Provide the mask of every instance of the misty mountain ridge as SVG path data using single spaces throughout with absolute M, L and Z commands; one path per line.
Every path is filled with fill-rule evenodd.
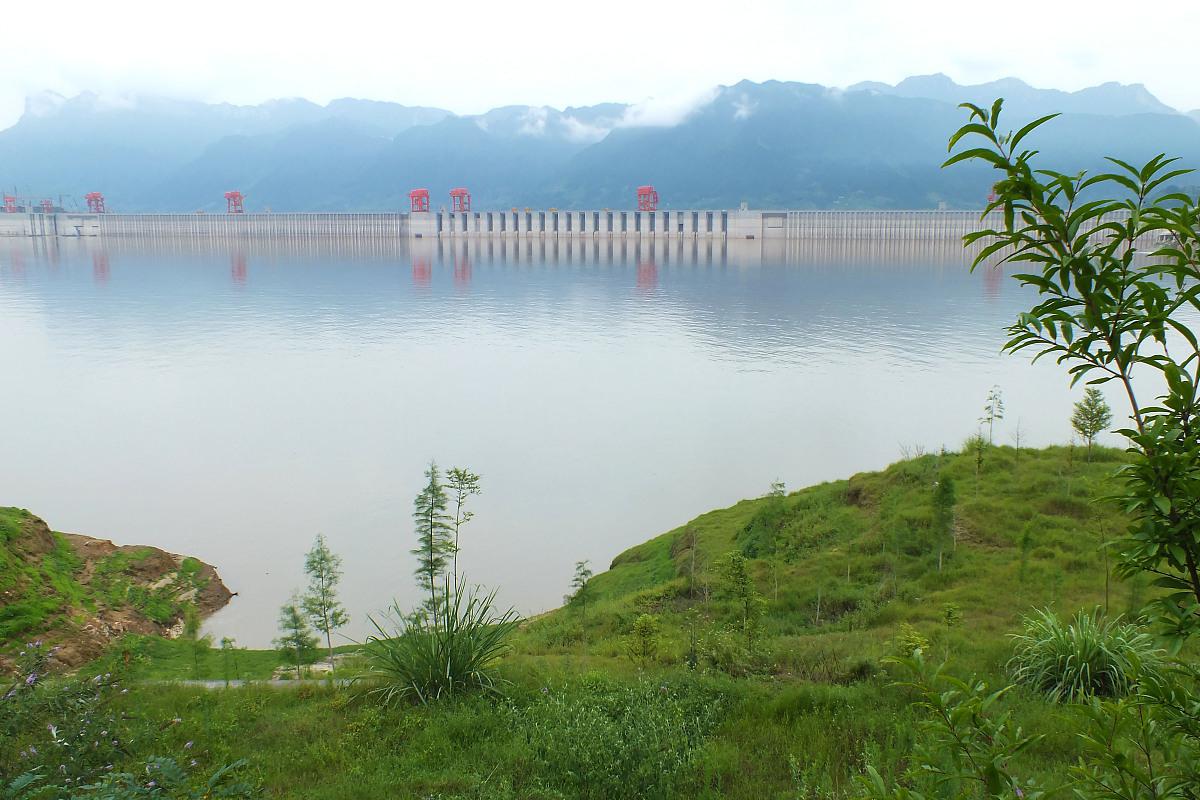
M 1137 161 L 1165 151 L 1200 165 L 1200 111 L 1183 114 L 1158 101 L 1144 86 L 1108 83 L 1073 92 L 1037 89 L 1012 78 L 964 87 L 941 74 L 907 78 L 895 85 L 867 81 L 844 89 L 794 82 L 743 82 L 717 88 L 689 103 L 607 103 L 583 107 L 504 106 L 476 115 L 457 115 L 442 109 L 343 97 L 323 106 L 303 99 L 280 99 L 249 107 L 156 97 L 111 98 L 88 92 L 72 98 L 45 92 L 28 98 L 22 119 L 0 134 L 0 185 L 28 195 L 78 197 L 90 190 L 105 192 L 110 209 L 133 211 L 223 211 L 223 192 L 236 187 L 248 195 L 248 210 L 303 211 L 404 210 L 409 188 L 426 186 L 438 202 L 451 186 L 468 185 L 479 208 L 537 207 L 629 207 L 637 184 L 655 183 L 666 207 L 733 207 L 743 200 L 757 207 L 825 208 L 980 207 L 995 175 L 980 165 L 941 171 L 947 136 L 965 120 L 958 102 L 989 103 L 1004 96 L 1008 128 L 1053 111 L 1064 115 L 1034 135 L 1048 163 L 1063 169 L 1096 169 L 1108 153 Z
M 943 73 L 905 78 L 894 86 L 875 82 L 865 82 L 849 86 L 846 91 L 871 91 L 903 97 L 931 99 L 954 104 L 970 102 L 980 105 L 989 105 L 998 97 L 1005 97 L 1005 105 L 1011 112 L 1037 117 L 1052 113 L 1068 113 L 1119 116 L 1147 113 L 1162 114 L 1175 114 L 1179 112 L 1155 98 L 1144 85 L 1109 82 L 1072 92 L 1035 88 L 1017 78 L 1006 78 L 974 85 L 959 85 Z

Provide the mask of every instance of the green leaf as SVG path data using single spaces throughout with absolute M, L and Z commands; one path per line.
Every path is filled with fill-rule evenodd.
M 1008 164 L 1001 155 L 994 151 L 983 148 L 973 148 L 961 152 L 947 159 L 941 166 L 944 168 L 963 161 L 976 159 L 986 161 L 999 168 L 1007 168 Z
M 984 136 L 994 143 L 997 143 L 997 141 L 994 130 L 983 124 L 979 123 L 970 123 L 960 128 L 950 139 L 947 147 L 947 151 L 951 151 L 958 142 L 965 136 L 969 134 L 975 134 Z
M 1014 150 L 1021 140 L 1031 132 L 1045 123 L 1060 115 L 1057 113 L 1053 113 L 1034 120 L 1023 127 L 1012 137 L 1011 146 Z

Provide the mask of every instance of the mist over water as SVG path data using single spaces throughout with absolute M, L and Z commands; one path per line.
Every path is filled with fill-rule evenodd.
M 343 597 L 352 614 L 349 637 L 366 635 L 366 615 L 392 602 L 416 603 L 411 505 L 430 459 L 480 472 L 485 490 L 463 535 L 461 563 L 471 581 L 500 587 L 500 600 L 532 614 L 560 603 L 577 559 L 603 569 L 617 553 L 711 509 L 764 493 L 776 478 L 792 489 L 887 465 L 912 446 L 957 448 L 975 429 L 989 387 L 1001 385 L 1008 411 L 996 441 L 1008 444 L 1019 420 L 1023 445 L 1068 441 L 1071 394 L 1059 369 L 1000 354 L 1004 328 L 1031 297 L 998 269 L 971 272 L 957 242 L 930 244 L 888 241 L 759 243 L 488 242 L 142 243 L 0 241 L 0 452 L 0 504 L 27 507 L 57 529 L 152 546 L 210 561 L 239 596 L 207 625 L 212 633 L 263 647 L 274 637 L 278 605 L 304 584 L 303 555 L 319 531 L 344 558 Z

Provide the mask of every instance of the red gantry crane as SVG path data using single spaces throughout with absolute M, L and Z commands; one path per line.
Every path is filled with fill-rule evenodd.
M 85 200 L 88 208 L 88 212 L 94 214 L 101 214 L 106 213 L 105 198 L 101 192 L 94 191 L 85 194 Z
M 239 191 L 235 190 L 226 192 L 224 196 L 227 202 L 227 214 L 240 214 L 244 213 L 244 195 Z
M 411 212 L 429 212 L 430 197 L 429 190 L 424 188 L 419 188 L 411 190 L 409 194 Z
M 469 212 L 471 209 L 471 197 L 470 192 L 465 188 L 459 187 L 451 189 L 450 193 L 452 209 L 453 212 Z
M 659 198 L 658 194 L 652 185 L 644 185 L 637 188 L 637 210 L 651 212 L 656 211 Z
M 3 201 L 4 205 L 3 209 L 5 213 L 18 213 L 17 199 L 15 196 L 7 195 L 3 195 Z

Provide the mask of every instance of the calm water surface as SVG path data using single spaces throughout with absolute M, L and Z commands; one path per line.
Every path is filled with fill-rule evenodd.
M 484 477 L 476 518 L 464 532 L 461 562 L 471 580 L 499 587 L 502 600 L 529 614 L 559 604 L 577 559 L 603 569 L 620 550 L 783 480 L 791 488 L 886 466 L 906 447 L 957 447 L 975 429 L 988 388 L 1000 384 L 1009 412 L 996 437 L 1007 444 L 1019 420 L 1023 442 L 1036 445 L 1067 440 L 1071 395 L 1055 367 L 999 354 L 1004 329 L 1029 296 L 996 269 L 969 274 L 958 246 L 884 242 L 810 243 L 763 253 L 762 245 L 470 245 L 326 242 L 317 245 L 63 242 L 49 245 L 0 240 L 0 504 L 27 507 L 57 529 L 159 547 L 211 561 L 239 597 L 208 624 L 213 633 L 262 647 L 273 638 L 278 607 L 303 580 L 302 557 L 319 531 L 344 558 L 344 598 L 353 616 L 347 635 L 363 636 L 367 615 L 391 602 L 414 603 L 411 505 L 429 461 L 470 467 Z

